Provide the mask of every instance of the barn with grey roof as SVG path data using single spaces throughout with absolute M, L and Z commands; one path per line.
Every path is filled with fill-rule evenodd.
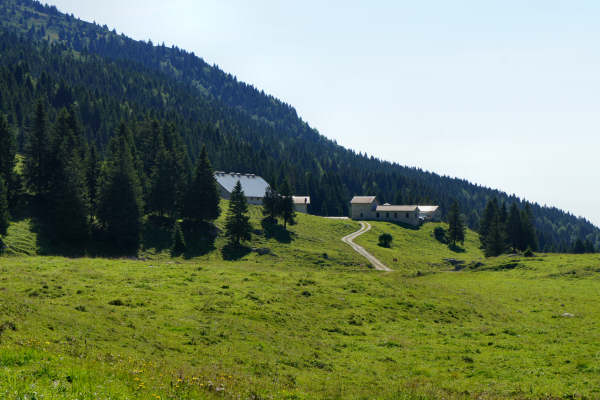
M 226 199 L 230 199 L 233 190 L 238 181 L 240 182 L 242 189 L 249 204 L 261 205 L 266 191 L 269 185 L 262 177 L 254 174 L 232 173 L 228 173 L 217 171 L 215 174 L 215 178 L 221 197 Z

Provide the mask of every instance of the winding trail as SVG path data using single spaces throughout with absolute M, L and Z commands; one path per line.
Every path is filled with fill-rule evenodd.
M 358 253 L 364 257 L 373 265 L 376 270 L 390 272 L 388 271 L 393 271 L 367 251 L 361 246 L 353 242 L 357 237 L 367 232 L 371 229 L 371 225 L 367 222 L 360 221 L 361 227 L 359 230 L 340 239 L 345 243 L 349 245 Z

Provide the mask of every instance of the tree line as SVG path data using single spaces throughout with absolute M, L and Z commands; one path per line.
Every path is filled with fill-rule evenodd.
M 319 215 L 348 215 L 348 202 L 353 195 L 376 194 L 381 201 L 403 204 L 440 204 L 444 219 L 448 217 L 453 200 L 457 200 L 465 215 L 465 224 L 476 231 L 488 200 L 493 196 L 524 208 L 525 202 L 518 198 L 464 181 L 390 163 L 345 149 L 322 136 L 297 116 L 293 108 L 241 82 L 190 53 L 145 42 L 137 42 L 97 25 L 89 24 L 33 2 L 20 1 L 0 4 L 0 36 L 0 110 L 7 115 L 9 124 L 17 133 L 17 151 L 23 152 L 26 131 L 37 99 L 44 99 L 50 121 L 55 120 L 61 108 L 76 105 L 73 109 L 81 123 L 87 143 L 94 144 L 100 157 L 106 156 L 111 139 L 122 120 L 138 125 L 150 117 L 171 125 L 186 145 L 190 161 L 195 163 L 205 145 L 215 169 L 253 172 L 279 187 L 286 181 L 294 193 L 312 196 L 309 212 Z M 600 247 L 600 231 L 587 221 L 553 208 L 530 204 L 541 251 L 565 251 L 577 237 Z M 138 132 L 130 126 L 135 137 Z

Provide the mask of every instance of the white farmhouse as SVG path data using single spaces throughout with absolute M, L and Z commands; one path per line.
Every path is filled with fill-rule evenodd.
M 241 183 L 242 189 L 249 204 L 257 205 L 261 205 L 266 191 L 269 185 L 262 177 L 253 174 L 227 173 L 218 171 L 214 174 L 221 197 L 226 199 L 230 199 L 233 190 L 238 181 Z
M 355 196 L 350 203 L 350 218 L 357 220 L 377 220 L 397 222 L 415 226 L 419 226 L 422 222 L 430 220 L 439 220 L 441 214 L 438 206 L 400 205 L 395 205 L 387 204 L 380 205 L 375 196 Z

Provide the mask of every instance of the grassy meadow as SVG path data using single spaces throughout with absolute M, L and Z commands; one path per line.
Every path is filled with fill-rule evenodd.
M 476 245 L 476 235 L 470 232 L 463 252 L 452 252 L 432 237 L 434 223 L 415 231 L 386 223 L 373 223 L 373 230 L 356 240 L 396 271 L 384 273 L 373 270 L 339 240 L 359 227 L 356 222 L 301 216 L 291 235 L 261 231 L 259 209 L 252 207 L 253 222 L 257 229 L 251 246 L 270 250 L 262 256 L 254 250 L 231 259 L 223 254 L 223 239 L 217 239 L 208 250 L 171 259 L 161 238 L 166 233 L 153 229 L 139 259 L 37 256 L 37 241 L 25 221 L 14 223 L 6 240 L 10 254 L 0 258 L 0 399 L 253 399 L 600 398 L 600 319 L 595 301 L 600 293 L 600 255 L 546 255 L 530 258 L 515 256 L 484 259 Z M 391 250 L 376 245 L 378 234 L 386 231 L 395 236 Z M 466 260 L 465 268 L 457 272 L 444 258 Z

